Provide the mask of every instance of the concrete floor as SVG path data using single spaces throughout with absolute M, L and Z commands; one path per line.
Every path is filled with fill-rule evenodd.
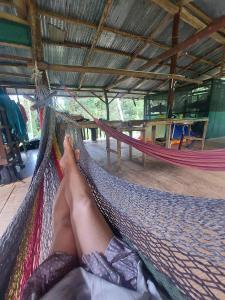
M 188 168 L 177 167 L 161 161 L 150 158 L 148 158 L 145 168 L 141 164 L 141 153 L 133 149 L 133 161 L 128 161 L 128 146 L 122 143 L 122 162 L 119 168 L 116 160 L 116 156 L 112 153 L 112 162 L 110 167 L 107 166 L 106 160 L 105 141 L 99 141 L 95 143 L 91 142 L 85 142 L 86 147 L 92 157 L 103 167 L 115 175 L 137 184 L 175 193 L 213 198 L 225 198 L 225 172 L 209 172 Z M 34 150 L 22 155 L 26 166 L 21 172 L 22 180 L 8 185 L 0 186 L 0 238 L 3 233 L 17 211 L 27 192 L 33 172 L 36 160 L 37 150 Z M 225 138 L 206 142 L 206 149 L 221 148 L 225 148 Z M 196 143 L 193 148 L 197 149 L 201 147 Z M 116 144 L 112 140 L 112 145 Z

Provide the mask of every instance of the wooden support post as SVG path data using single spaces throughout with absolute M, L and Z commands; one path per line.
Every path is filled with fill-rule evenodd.
M 106 118 L 108 122 L 110 119 L 109 104 L 108 95 L 107 97 L 107 92 L 108 91 L 104 90 L 105 101 L 106 107 Z
M 152 128 L 152 143 L 155 144 L 156 138 L 156 125 L 153 125 Z
M 143 153 L 142 156 L 142 161 L 144 168 L 146 164 L 146 154 Z M 143 141 L 146 142 L 146 130 L 144 130 L 143 133 Z
M 117 140 L 117 159 L 118 169 L 121 169 L 121 141 Z
M 205 121 L 204 124 L 203 132 L 202 141 L 202 150 L 204 150 L 206 136 L 208 127 L 208 121 Z
M 175 81 L 172 77 L 169 82 L 168 101 L 168 118 L 171 118 L 172 116 L 174 97 Z M 178 43 L 179 26 L 180 16 L 180 11 L 182 10 L 179 10 L 174 16 L 173 26 L 172 39 L 172 47 L 175 47 Z M 177 52 L 175 55 L 171 57 L 171 60 L 170 73 L 174 74 L 176 73 L 177 55 L 178 57 Z
M 110 158 L 110 138 L 106 133 L 106 145 L 107 159 L 107 165 L 109 168 L 111 163 Z
M 170 122 L 167 126 L 166 131 L 166 146 L 167 148 L 171 148 L 171 124 Z
M 129 159 L 132 160 L 132 147 L 133 146 L 129 145 Z M 133 135 L 133 133 L 131 129 L 129 132 L 129 136 L 132 137 Z

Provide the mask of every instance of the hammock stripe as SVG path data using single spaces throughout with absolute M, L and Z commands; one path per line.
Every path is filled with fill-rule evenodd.
M 194 151 L 182 151 L 174 149 L 170 149 L 162 147 L 158 145 L 152 144 L 148 144 L 142 141 L 140 141 L 124 134 L 109 126 L 105 123 L 99 120 L 100 119 L 95 119 L 95 122 L 99 128 L 106 132 L 109 136 L 114 138 L 129 145 L 146 154 L 153 157 L 170 163 L 176 165 L 181 166 L 192 167 L 204 170 L 215 171 L 225 171 L 225 149 L 210 150 Z

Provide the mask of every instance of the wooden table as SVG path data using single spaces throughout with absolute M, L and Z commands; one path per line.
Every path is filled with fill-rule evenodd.
M 164 144 L 167 148 L 171 148 L 171 136 L 172 126 L 179 125 L 188 125 L 188 135 L 183 137 L 187 140 L 191 141 L 196 140 L 201 141 L 201 146 L 202 150 L 204 149 L 205 139 L 207 131 L 208 125 L 208 118 L 197 118 L 175 119 L 160 119 L 148 120 L 134 120 L 125 122 L 119 121 L 103 121 L 108 125 L 112 127 L 121 132 L 128 132 L 130 137 L 132 137 L 134 131 L 142 132 L 143 140 L 145 143 L 147 139 L 146 132 L 147 128 L 151 127 L 152 129 L 151 139 L 153 144 L 157 143 L 156 142 L 156 127 L 160 125 L 166 125 L 166 138 Z M 121 167 L 121 142 L 117 140 L 117 145 L 116 149 L 111 149 L 109 136 L 106 135 L 106 140 L 107 162 L 110 166 L 110 154 L 113 153 L 117 155 L 118 166 Z M 191 136 L 191 126 L 198 122 L 203 122 L 204 124 L 203 132 L 202 137 L 195 137 Z M 94 121 L 86 121 L 84 122 L 79 122 L 79 125 L 83 128 L 98 128 Z M 132 160 L 132 146 L 129 146 L 129 159 Z M 143 152 L 142 156 L 142 160 L 144 167 L 146 162 L 146 156 Z
M 110 138 L 107 134 L 106 136 L 106 145 L 107 157 L 107 161 L 108 167 L 110 164 L 110 154 L 113 153 L 117 155 L 117 160 L 118 166 L 120 169 L 121 165 L 121 143 L 118 139 L 117 142 L 117 149 L 115 150 L 111 148 L 110 143 Z M 133 132 L 142 132 L 142 134 L 144 142 L 146 142 L 146 134 L 145 130 L 146 130 L 145 126 L 141 127 L 142 126 L 134 126 L 130 127 L 126 127 L 114 128 L 118 131 L 123 132 L 128 132 L 130 137 L 134 136 L 133 135 Z M 129 145 L 129 159 L 132 160 L 132 147 L 133 146 Z M 143 152 L 142 154 L 142 162 L 145 167 L 146 156 Z

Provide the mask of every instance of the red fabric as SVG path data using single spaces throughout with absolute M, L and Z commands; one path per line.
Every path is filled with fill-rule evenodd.
M 192 167 L 204 170 L 215 171 L 225 171 L 225 149 L 213 150 L 191 151 L 182 151 L 174 149 L 170 149 L 162 147 L 158 145 L 152 144 L 148 144 L 144 142 L 137 140 L 122 133 L 116 130 L 97 119 L 95 119 L 96 124 L 104 131 L 110 136 L 120 141 L 132 146 L 138 150 L 146 154 L 164 161 L 180 166 Z
M 21 296 L 24 287 L 28 279 L 31 275 L 33 271 L 37 268 L 39 264 L 40 250 L 40 243 L 42 226 L 43 212 L 44 191 L 43 182 L 42 182 L 39 189 L 37 198 L 36 199 L 35 208 L 34 217 L 32 226 L 29 237 L 28 238 L 28 246 L 24 263 L 23 264 L 23 275 L 21 278 L 20 286 L 20 290 Z

